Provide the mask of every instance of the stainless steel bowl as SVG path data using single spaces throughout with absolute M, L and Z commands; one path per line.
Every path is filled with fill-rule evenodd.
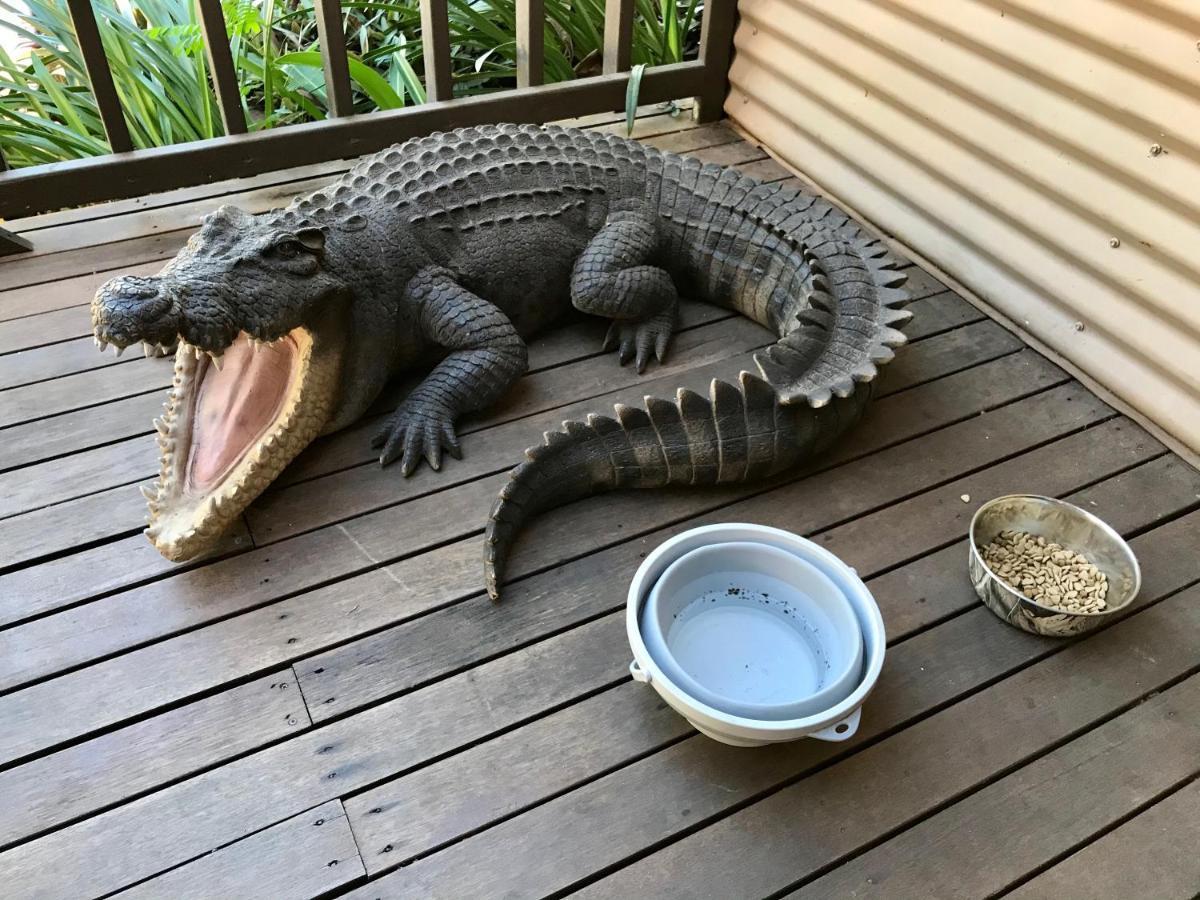
M 1072 504 L 1052 498 L 1034 495 L 1009 495 L 990 500 L 977 510 L 970 523 L 969 573 L 976 591 L 985 605 L 1002 620 L 1027 632 L 1056 637 L 1070 637 L 1092 630 L 1129 605 L 1137 595 L 1141 581 L 1140 568 L 1131 549 L 1121 536 L 1099 518 Z M 990 570 L 980 555 L 979 547 L 989 543 L 1003 530 L 1015 530 L 1042 537 L 1083 555 L 1107 576 L 1109 586 L 1104 610 L 1092 613 L 1067 613 L 1041 604 L 1016 591 Z

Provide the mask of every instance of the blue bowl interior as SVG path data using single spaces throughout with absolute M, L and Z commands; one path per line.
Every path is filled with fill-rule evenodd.
M 653 660 L 678 687 L 713 708 L 750 719 L 792 719 L 820 713 L 849 696 L 861 679 L 863 652 L 862 630 L 852 604 L 832 580 L 815 566 L 786 551 L 754 541 L 707 545 L 687 553 L 672 563 L 653 586 L 640 614 L 641 635 Z

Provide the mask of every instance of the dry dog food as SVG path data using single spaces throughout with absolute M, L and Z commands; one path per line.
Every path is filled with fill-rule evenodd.
M 1007 530 L 1002 532 L 987 545 L 979 548 L 981 556 L 992 572 L 1021 594 L 1041 604 L 1070 613 L 1100 612 L 1106 608 L 1107 577 L 1082 555 L 1041 537 L 1018 531 Z

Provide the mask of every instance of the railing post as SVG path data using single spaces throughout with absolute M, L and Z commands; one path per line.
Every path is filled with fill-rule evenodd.
M 544 0 L 516 0 L 516 54 L 517 84 L 519 88 L 540 85 L 544 82 L 544 45 L 545 23 Z
M 197 6 L 213 85 L 223 126 L 226 134 L 241 134 L 247 131 L 237 76 L 232 57 L 228 33 L 220 0 L 197 0 Z
M 630 70 L 631 63 L 634 5 L 634 0 L 606 0 L 603 52 L 603 74 L 609 74 Z
M 134 148 L 104 51 L 96 20 L 89 0 L 67 0 L 67 4 L 87 73 L 111 150 L 115 153 L 129 151 Z
M 0 227 L 0 256 L 8 255 L 32 250 L 32 245 L 28 240 Z M 8 171 L 8 166 L 2 148 L 0 148 L 0 172 Z
M 420 0 L 420 10 L 427 100 L 435 101 L 452 99 L 452 90 L 449 27 L 448 0 Z
M 316 14 L 318 35 L 323 64 L 327 100 L 330 113 L 335 117 L 353 114 L 351 88 L 340 0 L 314 0 Z
M 697 98 L 692 112 L 698 122 L 711 122 L 719 120 L 723 115 L 723 104 L 728 91 L 728 73 L 732 52 L 734 28 L 737 16 L 736 0 L 707 0 L 703 12 L 700 45 L 700 59 L 704 68 L 704 88 Z

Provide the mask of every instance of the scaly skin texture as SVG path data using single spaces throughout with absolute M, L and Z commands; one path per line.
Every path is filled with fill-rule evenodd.
M 172 559 L 201 553 L 317 431 L 335 431 L 359 418 L 393 376 L 411 366 L 434 366 L 374 438 L 383 464 L 399 459 L 406 475 L 423 459 L 438 469 L 444 452 L 459 456 L 455 421 L 494 402 L 527 368 L 525 340 L 571 306 L 612 321 L 607 342 L 640 370 L 666 354 L 681 295 L 731 308 L 778 332 L 780 341 L 756 357 L 760 375 L 744 373 L 737 386 L 715 381 L 708 398 L 684 391 L 674 403 L 648 398 L 646 410 L 619 408 L 615 417 L 568 423 L 515 470 L 488 520 L 485 561 L 488 592 L 497 597 L 506 554 L 520 524 L 534 512 L 602 489 L 739 481 L 773 474 L 826 447 L 860 415 L 870 389 L 859 389 L 902 341 L 903 278 L 884 246 L 823 199 L 600 133 L 550 127 L 500 125 L 469 128 L 413 140 L 365 159 L 337 182 L 280 210 L 253 216 L 225 207 L 210 216 L 185 250 L 155 278 L 118 278 L 101 288 L 92 307 L 96 336 L 121 348 L 137 339 L 197 354 L 202 368 L 239 340 L 309 342 L 320 386 L 309 388 L 305 405 L 320 409 L 300 441 L 274 425 L 257 452 L 260 466 L 199 498 L 179 465 L 163 477 L 151 501 L 151 536 Z M 155 521 L 185 502 L 192 504 L 171 550 L 155 537 Z M 185 394 L 206 373 L 178 371 L 176 393 Z

